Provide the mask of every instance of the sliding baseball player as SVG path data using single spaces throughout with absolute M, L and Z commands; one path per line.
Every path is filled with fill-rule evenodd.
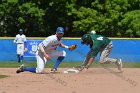
M 94 61 L 95 58 L 100 51 L 100 55 L 99 62 L 102 64 L 108 64 L 113 63 L 117 65 L 119 71 L 122 72 L 122 63 L 121 59 L 117 58 L 118 59 L 114 58 L 110 58 L 108 57 L 110 53 L 110 52 L 112 49 L 113 45 L 112 41 L 108 38 L 104 36 L 100 35 L 97 35 L 95 31 L 90 31 L 92 32 L 84 35 L 83 35 L 81 39 L 81 43 L 86 45 L 90 47 L 90 51 L 87 53 L 86 58 L 83 63 L 82 66 L 81 66 L 77 68 L 80 72 L 81 71 L 85 68 L 87 68 L 88 69 Z

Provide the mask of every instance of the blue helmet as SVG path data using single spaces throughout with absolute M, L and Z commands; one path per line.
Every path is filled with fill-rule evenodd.
M 23 29 L 19 29 L 19 32 L 23 32 Z
M 56 33 L 60 33 L 64 34 L 64 28 L 60 27 L 59 26 L 56 30 Z

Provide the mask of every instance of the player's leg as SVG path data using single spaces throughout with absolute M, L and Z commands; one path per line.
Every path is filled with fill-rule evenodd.
M 109 59 L 107 54 L 106 56 L 107 52 L 106 49 L 104 52 L 103 50 L 100 57 L 100 61 L 98 61 L 102 64 L 108 64 L 112 63 L 117 65 L 118 69 L 118 70 L 122 71 L 122 63 L 121 59 L 110 58 Z
M 105 64 L 106 64 L 114 63 L 118 60 L 113 58 L 108 58 L 109 55 L 111 50 L 112 50 L 112 45 L 113 47 L 112 43 L 111 41 L 111 43 L 107 45 L 104 49 L 101 50 L 99 62 Z
M 22 64 L 18 69 L 16 72 L 16 73 L 20 73 L 26 71 L 36 73 L 36 68 L 34 67 L 26 67 Z
M 55 50 L 50 54 L 52 58 L 53 57 L 57 57 L 57 59 L 54 65 L 53 64 L 53 69 L 52 67 L 51 72 L 53 72 L 57 71 L 58 66 L 59 66 L 65 57 L 66 56 L 66 52 L 65 51 L 61 51 Z
M 23 62 L 23 55 L 21 54 L 20 58 L 20 62 Z
M 37 64 L 36 73 L 42 73 L 45 67 L 45 63 L 46 65 L 47 60 L 42 53 L 43 52 L 38 52 L 37 56 L 36 54 Z
M 40 52 L 36 54 L 37 63 L 37 67 L 24 67 L 22 64 L 20 67 L 17 71 L 17 73 L 23 72 L 26 71 L 34 73 L 41 73 L 43 70 L 45 66 L 45 63 L 48 61 L 46 59 L 41 52 Z
M 105 49 L 103 50 L 102 50 L 100 55 L 99 62 L 102 64 L 107 64 L 114 63 L 118 60 L 113 58 L 108 58 L 110 51 L 109 49 Z
M 17 48 L 16 52 L 17 52 L 18 61 L 20 64 L 21 58 L 21 45 L 19 44 L 17 44 Z
M 101 51 L 100 58 L 99 62 L 102 64 L 106 64 L 115 63 L 117 66 L 119 71 L 120 69 L 121 71 L 122 65 L 121 59 L 109 58 L 108 57 L 112 48 L 112 43 L 110 43 L 110 44 L 106 46 L 106 48 Z
M 20 55 L 20 62 L 24 62 L 23 61 L 24 49 L 24 44 L 21 44 Z
M 18 60 L 19 64 L 20 62 L 20 54 L 17 54 Z
M 64 56 L 59 56 L 61 57 L 58 57 L 54 65 L 53 64 L 53 69 L 52 67 L 51 71 L 57 71 L 57 69 L 59 65 L 62 61 L 64 58 Z

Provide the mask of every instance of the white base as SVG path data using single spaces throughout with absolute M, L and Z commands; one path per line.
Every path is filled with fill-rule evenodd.
M 79 73 L 79 70 L 69 69 L 67 70 L 66 70 L 63 72 L 67 74 L 70 73 Z

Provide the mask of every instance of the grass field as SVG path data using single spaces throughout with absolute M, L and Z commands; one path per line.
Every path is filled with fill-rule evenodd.
M 0 68 L 16 68 L 20 66 L 22 64 L 23 64 L 28 67 L 36 67 L 36 62 L 25 62 L 21 63 L 15 62 L 0 62 Z M 77 66 L 79 66 L 83 63 L 81 62 L 62 62 L 59 67 L 62 68 L 69 68 Z M 140 68 L 140 62 L 124 62 L 123 64 L 123 68 Z M 94 68 L 102 67 L 101 64 L 97 63 L 99 62 L 94 62 L 91 67 Z M 46 65 L 47 68 L 51 68 L 53 66 L 54 62 L 47 62 Z M 111 67 L 115 67 L 115 65 L 113 64 L 107 66 Z
M 0 75 L 0 78 L 5 78 L 9 76 L 6 75 Z

